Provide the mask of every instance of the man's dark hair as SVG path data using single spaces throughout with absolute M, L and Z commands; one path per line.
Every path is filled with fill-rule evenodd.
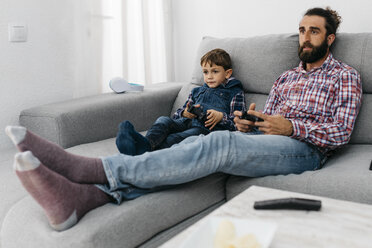
M 201 66 L 206 65 L 204 64 L 209 63 L 212 67 L 212 64 L 214 64 L 218 66 L 222 66 L 225 70 L 232 69 L 232 64 L 230 56 L 225 50 L 217 48 L 218 49 L 214 49 L 208 52 L 201 58 L 200 63 Z
M 337 12 L 333 10 L 329 7 L 325 8 L 327 9 L 320 8 L 316 8 L 308 9 L 305 14 L 304 16 L 320 16 L 325 18 L 326 22 L 326 24 L 327 36 L 331 34 L 336 34 L 338 28 L 340 23 L 342 22 L 341 17 Z

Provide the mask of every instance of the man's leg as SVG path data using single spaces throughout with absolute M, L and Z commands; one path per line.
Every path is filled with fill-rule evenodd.
M 103 166 L 98 164 L 98 170 L 102 170 L 109 185 L 99 185 L 107 188 L 105 192 L 109 193 L 118 200 L 130 185 L 147 189 L 188 182 L 217 172 L 251 177 L 295 173 L 301 173 L 307 170 L 313 170 L 318 168 L 323 157 L 316 149 L 300 141 L 285 136 L 267 135 L 247 135 L 239 132 L 217 131 L 205 136 L 193 136 L 186 139 L 182 142 L 169 148 L 133 157 L 121 154 L 116 156 L 102 158 Z M 85 175 L 96 176 L 96 169 L 90 170 L 89 166 L 79 162 L 78 159 L 85 160 L 85 157 L 76 157 L 76 164 L 71 164 L 64 158 L 72 155 L 66 152 L 60 152 L 61 148 L 51 142 L 50 146 L 56 146 L 57 156 L 61 157 L 59 166 L 65 166 L 67 170 L 71 170 L 71 175 L 75 171 L 86 170 Z M 23 135 L 11 138 L 18 144 L 26 142 L 25 146 L 33 150 L 37 150 L 42 156 L 44 148 L 40 150 L 30 144 L 25 131 Z M 54 150 L 47 150 L 48 142 L 33 134 L 34 143 L 44 146 L 46 153 Z M 95 167 L 96 163 L 92 163 L 91 167 Z M 50 169 L 54 170 L 52 165 Z
M 303 142 L 285 136 L 271 135 L 249 135 L 239 132 L 217 131 L 205 136 L 192 136 L 168 149 L 160 150 L 134 157 L 120 155 L 103 158 L 103 163 L 111 190 L 120 190 L 122 184 L 128 183 L 141 188 L 151 188 L 159 186 L 185 183 L 217 172 L 250 177 L 259 177 L 269 175 L 284 175 L 292 173 L 298 174 L 308 170 L 313 170 L 319 168 L 323 156 L 314 148 Z

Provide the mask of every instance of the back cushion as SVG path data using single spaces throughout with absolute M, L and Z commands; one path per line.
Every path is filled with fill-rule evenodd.
M 300 62 L 297 56 L 297 37 L 294 35 L 270 35 L 248 38 L 231 38 L 217 39 L 209 37 L 203 38 L 197 53 L 197 61 L 195 65 L 192 77 L 192 82 L 198 84 L 202 84 L 203 77 L 200 65 L 200 58 L 207 52 L 215 48 L 221 48 L 227 51 L 231 57 L 233 65 L 233 76 L 240 80 L 243 84 L 245 91 L 268 94 L 274 82 L 281 73 L 295 66 Z
M 245 91 L 268 94 L 275 80 L 286 70 L 296 67 L 300 62 L 297 54 L 298 44 L 298 34 L 279 34 L 277 35 L 270 35 L 247 38 L 220 38 L 204 37 L 198 49 L 191 82 L 201 85 L 203 81 L 202 73 L 200 65 L 200 58 L 207 52 L 215 48 L 221 48 L 225 50 L 230 54 L 233 64 L 233 76 L 242 81 Z M 361 74 L 364 93 L 372 93 L 372 33 L 351 34 L 347 33 L 341 33 L 337 35 L 335 44 L 332 47 L 332 52 L 335 58 L 353 67 Z

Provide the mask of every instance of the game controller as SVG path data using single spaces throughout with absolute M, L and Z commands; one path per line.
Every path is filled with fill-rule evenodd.
M 245 111 L 243 111 L 243 113 L 241 117 L 239 118 L 241 119 L 250 120 L 248 121 L 256 122 L 260 122 L 264 121 L 263 119 L 253 115 L 249 114 Z
M 207 118 L 205 113 L 203 111 L 203 106 L 197 107 L 194 106 L 196 105 L 193 105 L 188 108 L 188 112 L 193 114 L 196 115 L 198 120 L 204 122 L 205 122 Z

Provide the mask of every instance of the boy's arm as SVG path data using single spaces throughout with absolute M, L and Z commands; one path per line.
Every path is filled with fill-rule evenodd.
M 194 100 L 192 98 L 192 93 L 190 93 L 187 100 L 186 101 L 182 108 L 177 109 L 173 116 L 173 119 L 178 119 L 183 117 L 182 114 L 187 107 L 187 104 L 193 105 L 194 104 Z
M 234 111 L 246 111 L 245 96 L 243 91 L 241 91 L 237 94 L 236 94 L 230 103 L 230 112 L 229 114 L 225 113 L 223 113 L 223 117 L 220 123 L 225 126 L 226 126 L 228 130 L 233 131 L 237 130 L 236 129 L 236 127 L 234 121 L 233 122 L 235 116 L 234 113 Z

